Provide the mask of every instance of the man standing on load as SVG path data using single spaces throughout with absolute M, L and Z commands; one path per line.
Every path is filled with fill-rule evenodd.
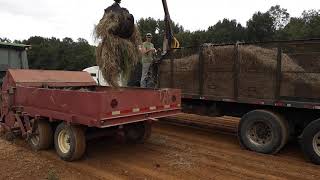
M 148 87 L 148 79 L 151 77 L 148 77 L 148 72 L 151 65 L 153 61 L 154 54 L 156 53 L 156 49 L 154 47 L 153 43 L 151 42 L 152 40 L 152 35 L 151 33 L 147 33 L 146 36 L 146 40 L 142 45 L 140 48 L 140 50 L 142 54 L 142 74 L 141 78 L 140 87 L 144 87 L 144 88 Z

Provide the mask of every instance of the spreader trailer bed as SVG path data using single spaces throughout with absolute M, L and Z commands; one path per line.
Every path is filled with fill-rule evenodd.
M 11 135 L 20 135 L 27 139 L 33 149 L 38 150 L 44 150 L 49 148 L 54 144 L 57 153 L 63 160 L 70 161 L 76 160 L 82 157 L 86 148 L 86 136 L 94 134 L 107 134 L 104 132 L 121 132 L 129 142 L 141 142 L 147 139 L 151 133 L 151 123 L 158 118 L 174 115 L 180 113 L 181 99 L 180 90 L 170 89 L 154 89 L 130 88 L 122 88 L 116 89 L 108 87 L 99 87 L 89 74 L 85 72 L 52 71 L 34 70 L 8 70 L 3 83 L 1 97 L 1 118 L 0 120 L 2 132 Z

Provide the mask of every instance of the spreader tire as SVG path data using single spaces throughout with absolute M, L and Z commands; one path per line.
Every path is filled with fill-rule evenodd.
M 80 159 L 83 155 L 85 151 L 86 147 L 86 140 L 84 130 L 81 126 L 73 125 L 68 125 L 65 123 L 60 123 L 56 129 L 54 138 L 55 148 L 57 153 L 60 157 L 62 160 L 69 161 L 74 161 Z
M 36 150 L 36 151 L 49 149 L 52 146 L 53 142 L 53 131 L 50 122 L 49 122 L 46 120 L 39 120 L 35 122 L 35 130 L 34 134 L 30 137 L 28 141 L 32 149 Z
M 133 123 L 131 124 L 125 125 L 124 129 L 125 135 L 127 142 L 132 143 L 142 143 L 151 137 L 152 126 L 151 122 L 146 121 L 144 122 Z

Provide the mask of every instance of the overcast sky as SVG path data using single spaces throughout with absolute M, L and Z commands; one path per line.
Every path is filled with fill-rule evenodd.
M 60 38 L 69 37 L 76 39 L 80 37 L 87 39 L 91 44 L 93 41 L 92 33 L 94 25 L 98 23 L 103 14 L 105 8 L 113 3 L 113 0 L 0 0 L 0 37 L 7 37 L 12 40 L 16 39 L 23 40 L 36 35 L 46 37 L 56 37 Z M 320 0 L 218 0 L 167 0 L 172 19 L 182 25 L 188 30 L 194 30 L 205 29 L 209 26 L 224 18 L 235 19 L 243 25 L 245 25 L 247 20 L 250 19 L 255 12 L 259 11 L 266 12 L 271 6 L 279 4 L 283 8 L 287 9 L 291 16 L 300 16 L 303 10 L 314 9 L 320 9 Z M 142 17 L 151 17 L 163 19 L 164 15 L 161 0 L 123 0 L 121 5 L 125 7 L 138 19 Z

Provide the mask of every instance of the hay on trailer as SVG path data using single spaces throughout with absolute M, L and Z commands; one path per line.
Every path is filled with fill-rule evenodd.
M 251 45 L 239 46 L 239 52 L 240 74 L 238 75 L 240 79 L 238 86 L 239 90 L 238 91 L 240 97 L 246 97 L 270 99 L 274 98 L 276 85 L 277 58 L 278 52 L 277 48 L 268 48 Z M 204 67 L 203 76 L 204 78 L 204 94 L 222 97 L 233 97 L 233 78 L 234 66 L 236 55 L 234 45 L 220 46 L 215 46 L 209 45 L 203 47 L 202 56 L 203 54 Z M 318 92 L 320 85 L 320 77 L 318 73 L 311 73 L 298 64 L 299 60 L 288 54 L 282 53 L 281 96 L 296 97 L 306 97 L 319 98 Z M 175 71 L 185 71 L 188 69 L 189 74 L 184 73 L 183 78 L 179 78 L 178 84 L 188 90 L 190 87 L 186 84 L 191 84 L 194 79 L 190 78 L 191 76 L 195 77 L 199 74 L 197 61 L 193 61 L 194 59 L 193 55 L 174 60 Z M 170 61 L 167 61 L 167 63 L 161 66 L 161 72 L 170 71 Z M 198 88 L 193 88 L 194 93 L 198 93 Z
M 132 15 L 125 9 L 120 7 L 119 4 L 116 3 L 106 9 L 103 17 L 95 28 L 94 34 L 96 39 L 100 42 L 96 50 L 96 56 L 97 64 L 100 68 L 105 79 L 109 85 L 115 87 L 119 87 L 119 82 L 121 76 L 121 82 L 127 82 L 131 71 L 140 58 L 139 46 L 141 42 L 140 34 L 137 28 L 134 24 L 134 19 Z
M 242 46 L 240 47 L 240 51 L 241 67 L 243 68 L 248 67 L 248 64 L 254 64 L 256 69 L 263 68 L 267 72 L 275 72 L 277 67 L 277 58 L 278 52 L 276 48 L 272 48 L 272 49 L 260 47 L 258 46 L 250 45 L 248 46 Z M 281 67 L 282 65 L 282 71 L 303 71 L 304 73 L 304 69 L 300 66 L 291 58 L 286 54 L 282 52 L 282 62 Z
M 198 93 L 199 85 L 199 75 L 198 71 L 199 67 L 199 55 L 195 54 L 182 58 L 176 59 L 174 61 L 174 72 L 173 76 L 174 80 L 174 87 L 182 90 L 183 93 L 193 94 L 197 94 Z
M 198 69 L 199 57 L 199 55 L 195 54 L 183 58 L 175 59 L 174 61 L 174 65 L 175 71 L 180 72 L 195 71 L 193 70 Z
M 199 55 L 197 54 L 192 54 L 192 55 L 174 59 L 174 72 L 177 71 L 193 71 L 198 68 L 199 59 Z M 171 63 L 170 59 L 167 59 L 161 62 L 161 68 L 160 70 L 164 72 L 170 72 L 171 70 Z
M 252 45 L 246 46 L 240 46 L 238 50 L 239 50 L 239 57 L 240 63 L 241 69 L 240 67 L 241 72 L 248 72 L 252 71 L 265 72 L 275 72 L 277 65 L 277 48 L 270 49 Z M 232 70 L 236 54 L 235 53 L 235 47 L 232 45 L 228 45 L 226 46 L 212 46 L 204 47 L 203 53 L 205 60 L 210 62 L 211 65 L 219 66 L 223 66 L 228 69 Z M 295 62 L 286 54 L 282 54 L 282 71 L 304 71 L 304 69 Z
M 276 86 L 276 78 L 277 58 L 278 52 L 276 48 L 267 48 L 251 45 L 241 46 L 238 48 L 239 54 L 240 72 L 239 76 L 240 80 L 239 85 L 239 96 L 242 97 L 270 98 L 270 99 L 274 98 L 274 90 Z M 313 89 L 320 85 L 320 78 L 309 73 L 300 73 L 302 72 L 306 72 L 303 67 L 298 64 L 295 59 L 284 53 L 282 53 L 282 72 L 281 91 L 281 95 L 288 96 L 300 96 L 304 94 L 296 90 L 300 87 L 302 82 L 307 85 L 310 85 L 310 88 Z M 205 66 L 208 70 L 205 70 L 205 73 L 209 73 L 208 77 L 213 76 L 217 76 L 213 73 L 210 73 L 210 69 L 214 70 L 211 72 L 220 71 L 233 71 L 235 56 L 235 46 L 229 45 L 231 46 L 211 46 L 205 47 L 203 52 L 204 56 Z M 215 83 L 217 87 L 223 86 L 224 81 L 216 82 Z M 228 74 L 226 73 L 225 79 L 230 78 Z M 300 72 L 298 76 L 297 73 L 285 73 L 288 72 Z
M 198 71 L 199 67 L 198 62 L 199 64 L 199 55 L 197 54 L 191 54 L 193 55 L 188 55 L 181 58 L 174 59 L 173 63 L 173 82 L 174 88 L 177 88 L 182 89 L 182 93 L 194 94 L 198 93 L 199 81 L 199 76 Z M 161 62 L 160 71 L 160 86 L 163 87 L 171 87 L 171 60 L 167 59 Z
M 206 46 L 208 47 L 204 47 L 202 52 L 205 66 L 208 70 L 212 70 L 212 71 L 216 70 L 233 71 L 234 57 L 235 52 L 233 46 Z

